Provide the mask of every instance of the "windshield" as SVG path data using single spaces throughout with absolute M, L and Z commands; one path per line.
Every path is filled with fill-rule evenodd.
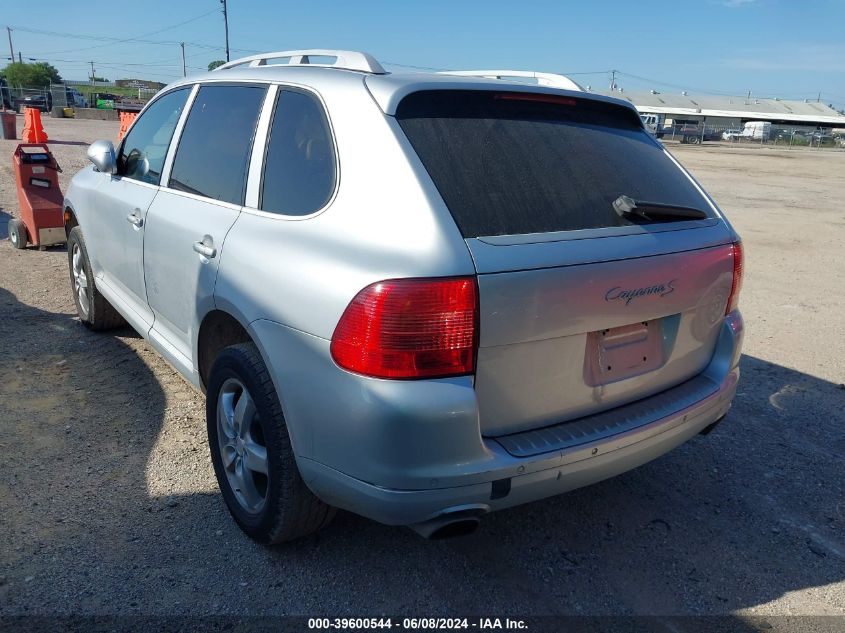
M 711 216 L 709 205 L 684 173 L 667 157 L 661 145 L 644 130 L 637 114 L 628 108 L 596 100 L 544 94 L 482 91 L 442 90 L 414 92 L 400 102 L 395 116 L 440 193 L 465 238 L 602 228 L 643 223 L 614 212 L 613 203 L 620 195 L 656 203 L 699 209 Z

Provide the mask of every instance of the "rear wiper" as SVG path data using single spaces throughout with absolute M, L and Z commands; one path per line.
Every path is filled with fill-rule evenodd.
M 670 204 L 634 200 L 628 196 L 621 195 L 612 203 L 617 214 L 623 217 L 633 215 L 648 220 L 667 221 L 704 219 L 708 218 L 707 213 L 699 209 Z

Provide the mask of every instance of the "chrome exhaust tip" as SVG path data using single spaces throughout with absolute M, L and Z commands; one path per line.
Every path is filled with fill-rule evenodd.
M 431 540 L 442 540 L 471 535 L 476 531 L 480 523 L 480 519 L 474 517 L 450 522 L 435 529 L 427 538 Z
M 488 511 L 480 508 L 464 508 L 445 512 L 429 520 L 408 526 L 425 538 L 431 540 L 442 540 L 470 535 L 475 532 L 480 523 L 480 517 Z

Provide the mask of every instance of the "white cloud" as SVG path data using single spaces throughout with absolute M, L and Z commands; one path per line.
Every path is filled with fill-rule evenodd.
M 737 8 L 753 4 L 759 0 L 724 0 L 723 2 L 724 6 L 731 8 Z

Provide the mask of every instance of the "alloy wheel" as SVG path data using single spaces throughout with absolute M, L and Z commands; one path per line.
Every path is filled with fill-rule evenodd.
M 72 253 L 72 273 L 74 285 L 74 289 L 82 315 L 85 317 L 89 316 L 90 306 L 88 291 L 88 281 L 81 249 L 78 243 L 74 243 Z
M 222 463 L 230 486 L 239 504 L 248 512 L 254 514 L 260 512 L 267 500 L 268 488 L 268 464 L 267 449 L 257 410 L 253 399 L 243 383 L 235 378 L 228 378 L 223 384 L 218 395 L 217 412 L 217 426 L 218 446 Z

